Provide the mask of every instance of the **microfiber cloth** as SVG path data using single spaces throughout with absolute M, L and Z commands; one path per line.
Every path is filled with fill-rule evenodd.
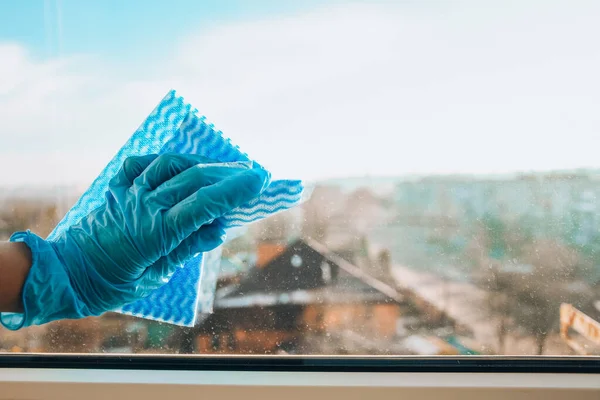
M 103 170 L 50 234 L 48 239 L 53 240 L 72 225 L 77 223 L 90 212 L 104 203 L 109 181 L 116 175 L 127 157 L 151 154 L 174 153 L 200 155 L 220 162 L 253 161 L 211 124 L 173 90 L 172 89 L 163 99 Z M 147 297 L 114 311 L 124 314 L 185 326 L 194 326 L 198 313 L 211 313 L 213 304 L 221 256 L 221 248 L 201 254 L 187 262 L 183 269 L 178 269 L 167 284 L 153 292 Z M 227 230 L 259 220 L 280 211 L 288 209 L 298 204 L 303 200 L 304 186 L 300 180 L 273 180 L 260 197 L 222 217 Z

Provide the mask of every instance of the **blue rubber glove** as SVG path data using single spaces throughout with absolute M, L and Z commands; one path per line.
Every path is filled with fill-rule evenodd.
M 212 250 L 224 242 L 225 232 L 217 220 L 221 216 L 259 196 L 269 182 L 270 176 L 265 170 L 253 167 L 251 162 L 217 163 L 198 156 L 175 154 L 134 157 L 127 159 L 119 173 L 110 182 L 105 204 L 71 227 L 55 241 L 49 242 L 29 232 L 18 232 L 11 237 L 12 242 L 25 242 L 32 251 L 33 264 L 23 287 L 24 314 L 1 313 L 0 320 L 5 327 L 15 330 L 25 326 L 42 324 L 59 319 L 73 319 L 99 315 L 139 299 L 168 282 L 175 270 L 196 254 Z

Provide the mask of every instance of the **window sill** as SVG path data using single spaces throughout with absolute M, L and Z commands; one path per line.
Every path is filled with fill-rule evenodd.
M 579 400 L 598 399 L 600 394 L 600 380 L 596 374 L 520 373 L 433 373 L 315 372 L 217 371 L 180 371 L 57 369 L 27 368 L 7 368 L 0 371 L 0 400 L 11 399 L 83 399 L 90 400 L 112 398 L 142 398 L 146 400 L 199 398 L 240 399 L 254 398 L 269 399 L 279 399 L 338 398 L 348 400 L 363 398 L 374 400 L 381 398 L 458 399 L 499 399 L 510 398 L 514 400 L 543 398 L 548 400 L 559 399 Z

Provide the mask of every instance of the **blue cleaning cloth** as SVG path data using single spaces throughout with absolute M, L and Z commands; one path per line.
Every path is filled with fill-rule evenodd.
M 47 240 L 55 239 L 70 226 L 78 222 L 90 212 L 104 203 L 109 181 L 116 174 L 127 157 L 159 153 L 168 153 L 195 154 L 223 162 L 254 161 L 234 145 L 201 116 L 174 91 L 170 91 L 108 164 L 51 233 Z M 125 314 L 185 326 L 194 326 L 198 313 L 211 313 L 220 263 L 220 249 L 216 249 L 211 252 L 199 255 L 191 260 L 181 269 L 176 272 L 168 283 L 145 298 L 114 311 Z M 234 210 L 222 219 L 228 229 L 241 226 L 264 218 L 277 212 L 288 209 L 303 201 L 304 187 L 300 180 L 276 180 L 271 182 L 259 198 Z

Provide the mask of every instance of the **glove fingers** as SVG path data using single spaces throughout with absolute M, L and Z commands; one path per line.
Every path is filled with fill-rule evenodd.
M 230 176 L 213 185 L 202 188 L 171 208 L 165 215 L 165 225 L 181 241 L 204 225 L 210 223 L 219 217 L 259 196 L 270 180 L 270 174 L 262 169 L 251 169 Z
M 182 201 L 200 189 L 217 183 L 237 173 L 239 173 L 252 167 L 252 163 L 244 162 L 245 163 L 209 164 L 199 164 L 186 170 L 158 187 L 158 188 L 148 195 L 148 200 L 159 204 L 167 208 L 170 208 Z
M 205 157 L 188 154 L 166 153 L 161 155 L 152 162 L 141 175 L 134 179 L 134 189 L 144 188 L 151 191 L 155 189 L 163 183 L 178 175 L 189 168 L 201 163 L 208 164 L 218 162 Z
M 224 229 L 220 224 L 216 223 L 202 227 L 183 241 L 169 254 L 160 258 L 159 260 L 147 269 L 144 275 L 147 284 L 157 287 L 168 282 L 171 277 L 176 270 L 183 267 L 185 263 L 197 254 L 213 250 L 224 242 L 226 234 Z
M 159 156 L 156 154 L 149 154 L 151 155 L 139 156 L 132 156 L 127 158 L 119 171 L 111 180 L 109 184 L 110 187 L 130 187 L 135 179 L 144 172 L 144 170 Z

